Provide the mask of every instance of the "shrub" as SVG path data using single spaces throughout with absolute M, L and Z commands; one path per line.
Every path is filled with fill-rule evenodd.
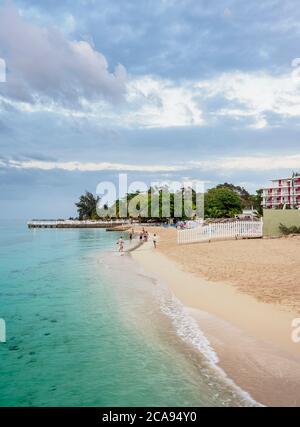
M 300 227 L 294 226 L 288 227 L 284 225 L 281 223 L 279 227 L 279 229 L 283 235 L 298 234 L 300 234 Z

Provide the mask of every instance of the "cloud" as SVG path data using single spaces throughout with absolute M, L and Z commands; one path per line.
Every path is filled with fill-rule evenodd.
M 91 43 L 81 40 L 70 40 L 56 28 L 50 27 L 41 19 L 44 24 L 39 26 L 28 21 L 19 12 L 11 2 L 6 2 L 0 10 L 0 55 L 6 59 L 8 70 L 8 82 L 0 87 L 0 101 L 6 105 L 25 113 L 51 113 L 59 120 L 63 117 L 88 120 L 102 126 L 117 128 L 138 129 L 207 126 L 228 123 L 233 127 L 256 129 L 260 130 L 272 126 L 278 126 L 289 119 L 300 118 L 300 77 L 294 68 L 290 67 L 290 72 L 273 73 L 269 71 L 214 71 L 208 79 L 204 73 L 192 78 L 186 72 L 185 79 L 168 78 L 159 76 L 159 72 L 151 74 L 127 75 L 123 66 L 117 66 L 114 72 L 110 72 L 106 58 Z M 118 32 L 121 26 L 130 27 L 132 35 L 136 22 L 132 13 L 133 5 L 138 6 L 136 2 L 131 1 L 129 6 L 121 7 L 121 3 L 110 7 L 106 1 L 102 1 L 104 13 L 95 11 L 97 20 L 103 25 L 103 16 L 115 22 L 116 14 L 123 13 L 117 27 L 112 25 L 112 31 Z M 183 21 L 179 17 L 174 1 L 164 1 L 155 6 L 157 16 L 166 18 L 165 14 L 175 13 L 174 29 L 183 35 L 190 21 L 192 29 L 194 22 L 189 12 L 187 16 L 187 2 L 179 2 L 185 17 Z M 204 10 L 195 1 L 189 1 L 189 6 L 195 16 L 219 19 L 224 22 L 223 10 L 227 16 L 228 11 L 242 19 L 241 10 L 234 1 Z M 80 9 L 75 8 L 72 15 L 63 13 L 64 17 L 69 16 L 74 30 Z M 264 12 L 272 13 L 272 1 L 263 7 Z M 215 41 L 209 30 L 204 38 Z M 110 42 L 110 35 L 106 34 L 105 43 L 106 49 Z M 154 58 L 151 48 L 148 53 L 149 60 Z M 182 55 L 186 50 L 177 48 L 178 55 Z M 169 35 L 168 49 L 173 49 Z M 128 46 L 133 46 L 130 38 Z M 117 103 L 122 98 L 124 103 Z M 83 16 L 89 16 L 90 11 Z M 206 57 L 204 63 L 210 60 Z M 181 63 L 181 56 L 177 62 Z
M 205 0 L 160 0 L 148 2 L 137 0 L 42 0 L 16 0 L 26 15 L 38 22 L 53 23 L 61 28 L 69 28 L 77 34 L 92 36 L 97 46 L 102 46 L 113 63 L 121 62 L 126 65 L 129 73 L 137 75 L 154 74 L 176 80 L 184 78 L 193 79 L 233 70 L 251 71 L 263 69 L 277 70 L 287 66 L 292 58 L 299 55 L 300 10 L 297 6 L 297 0 L 269 0 L 248 2 L 247 6 L 240 0 L 219 0 L 214 2 Z M 68 23 L 70 11 L 74 17 L 76 24 Z
M 214 112 L 216 116 L 229 116 L 238 118 L 247 116 L 253 119 L 252 127 L 262 128 L 268 125 L 265 115 L 269 113 L 273 113 L 287 118 L 300 117 L 300 77 L 294 74 L 292 68 L 290 73 L 275 75 L 265 72 L 246 73 L 240 72 L 224 73 L 214 79 L 210 79 L 198 82 L 196 86 L 202 93 L 203 99 L 216 98 L 221 98 L 226 101 L 227 105 L 223 108 Z
M 274 75 L 266 72 L 245 73 L 237 71 L 214 76 L 209 79 L 189 80 L 179 82 L 148 75 L 140 77 L 130 76 L 126 85 L 126 93 L 123 103 L 119 104 L 108 103 L 102 99 L 81 99 L 80 105 L 66 105 L 38 100 L 34 103 L 2 98 L 5 105 L 26 113 L 50 113 L 59 117 L 72 117 L 76 119 L 86 119 L 103 126 L 112 126 L 116 128 L 162 128 L 204 126 L 221 124 L 226 121 L 235 127 L 261 129 L 282 124 L 288 120 L 300 118 L 300 76 L 295 74 L 292 68 L 290 73 Z
M 125 119 L 128 126 L 139 125 L 146 127 L 171 127 L 195 125 L 203 125 L 203 119 L 201 109 L 193 97 L 193 92 L 189 84 L 185 84 L 179 85 L 169 80 L 156 78 L 153 76 L 144 76 L 144 77 L 133 79 L 128 86 L 127 102 L 131 106 L 131 110 Z
M 213 160 L 193 161 L 189 163 L 191 167 L 198 168 L 196 167 L 206 170 L 239 171 L 265 171 L 270 170 L 278 171 L 279 169 L 300 170 L 300 154 L 285 156 L 284 155 L 278 156 L 267 155 L 255 156 L 250 156 L 221 158 Z
M 202 111 L 196 100 L 193 99 L 194 94 L 192 84 L 186 84 L 178 85 L 169 80 L 163 80 L 153 76 L 146 76 L 139 78 L 131 77 L 127 84 L 127 88 L 123 103 L 119 105 L 108 103 L 103 100 L 93 100 L 81 99 L 80 105 L 66 105 L 49 102 L 42 102 L 38 100 L 34 103 L 1 97 L 0 91 L 0 111 L 1 109 L 1 99 L 6 107 L 9 106 L 24 113 L 51 113 L 59 117 L 72 117 L 78 119 L 88 119 L 100 125 L 113 125 L 114 127 L 137 128 L 160 128 L 190 126 L 200 126 L 204 124 L 202 115 Z
M 171 165 L 159 165 L 155 164 L 149 165 L 138 165 L 121 163 L 101 162 L 89 162 L 69 161 L 65 162 L 30 159 L 28 160 L 12 160 L 6 161 L 0 159 L 0 167 L 4 168 L 23 169 L 35 169 L 45 171 L 58 170 L 62 170 L 71 172 L 75 171 L 86 172 L 109 171 L 139 172 L 150 173 L 158 173 L 179 172 L 191 170 L 235 172 L 240 171 L 260 171 L 285 169 L 296 170 L 300 170 L 300 154 L 295 155 L 281 156 L 262 155 L 258 156 L 242 156 L 217 158 L 208 160 L 195 160 L 183 163 L 179 163 Z
M 33 160 L 26 160 L 22 161 L 14 160 L 10 160 L 7 164 L 0 160 L 0 165 L 18 169 L 37 169 L 46 171 L 58 169 L 59 170 L 87 172 L 104 171 L 147 172 L 153 173 L 162 172 L 172 172 L 185 170 L 189 167 L 182 165 L 174 166 L 168 165 L 134 165 L 118 163 L 102 162 L 95 163 L 91 162 L 66 162 L 44 161 L 31 159 Z
M 128 85 L 127 101 L 129 108 L 125 115 L 121 116 L 121 122 L 128 126 L 145 127 L 200 126 L 215 124 L 225 119 L 236 122 L 237 126 L 262 129 L 272 125 L 270 118 L 276 116 L 286 120 L 300 117 L 300 78 L 299 67 L 295 71 L 292 67 L 289 72 L 274 75 L 265 71 L 253 72 L 245 72 L 237 71 L 223 73 L 208 79 L 188 80 L 180 82 L 175 82 L 169 79 L 163 79 L 153 76 L 146 76 L 131 79 Z
M 103 54 L 93 48 L 91 44 L 86 41 L 68 40 L 63 33 L 53 27 L 42 27 L 29 23 L 22 17 L 18 10 L 9 0 L 0 9 L 0 56 L 5 59 L 8 71 L 7 76 L 7 83 L 1 86 L 1 94 L 8 98 L 32 104 L 38 103 L 49 103 L 54 102 L 59 104 L 72 106 L 80 103 L 81 98 L 90 100 L 94 100 L 103 98 L 113 102 L 120 100 L 124 95 L 126 88 L 126 71 L 122 65 L 118 65 L 112 74 L 109 70 L 107 61 Z

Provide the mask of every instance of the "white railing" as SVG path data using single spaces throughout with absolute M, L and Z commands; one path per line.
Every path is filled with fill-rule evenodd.
M 245 238 L 257 238 L 263 236 L 263 221 L 235 221 L 237 222 L 218 223 L 214 223 L 202 226 L 192 229 L 178 230 L 178 244 L 184 244 L 209 241 L 216 239 Z

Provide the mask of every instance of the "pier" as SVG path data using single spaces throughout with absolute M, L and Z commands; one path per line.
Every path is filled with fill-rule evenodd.
M 125 226 L 129 227 L 130 225 L 129 221 L 123 220 L 108 221 L 98 220 L 93 221 L 91 220 L 79 221 L 81 220 L 31 220 L 27 222 L 28 228 L 41 228 L 45 229 L 50 228 L 62 229 L 69 228 L 94 228 L 113 229 L 119 227 Z

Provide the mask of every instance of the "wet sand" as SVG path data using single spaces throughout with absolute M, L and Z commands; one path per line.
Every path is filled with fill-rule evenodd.
M 295 308 L 299 307 L 298 288 L 296 283 L 284 284 L 290 291 L 282 303 L 282 293 L 273 293 L 273 284 L 263 280 L 262 286 L 256 286 L 248 292 L 249 282 L 243 280 L 238 269 L 234 281 L 227 281 L 226 272 L 240 260 L 235 258 L 225 272 L 223 281 L 208 279 L 201 272 L 207 259 L 210 259 L 210 266 L 205 265 L 205 269 L 214 277 L 220 278 L 222 269 L 220 267 L 230 255 L 233 246 L 239 246 L 240 259 L 245 257 L 242 247 L 247 253 L 248 264 L 253 265 L 255 260 L 251 250 L 255 252 L 261 263 L 269 263 L 271 258 L 278 258 L 281 243 L 284 250 L 290 247 L 286 254 L 291 255 L 299 243 L 298 239 L 254 240 L 215 242 L 211 244 L 200 244 L 184 246 L 177 246 L 175 238 L 176 234 L 175 230 L 166 230 L 159 228 L 154 231 L 160 235 L 159 250 L 154 250 L 151 243 L 147 243 L 133 253 L 134 259 L 138 261 L 143 268 L 154 277 L 165 282 L 172 290 L 174 294 L 191 312 L 198 322 L 200 327 L 209 339 L 220 359 L 220 365 L 228 375 L 232 379 L 255 399 L 264 405 L 273 406 L 300 406 L 300 344 L 294 344 L 291 338 L 292 330 L 291 321 L 300 315 Z M 215 270 L 211 272 L 212 266 L 211 251 L 215 250 L 214 245 L 220 246 L 214 258 Z M 287 260 L 287 265 L 293 265 L 299 254 L 297 253 Z M 245 271 L 246 277 L 250 267 L 246 264 Z M 275 290 L 280 283 L 274 283 Z M 273 244 L 273 252 L 269 247 Z M 288 273 L 284 269 L 283 276 Z M 204 246 L 210 248 L 205 251 Z

